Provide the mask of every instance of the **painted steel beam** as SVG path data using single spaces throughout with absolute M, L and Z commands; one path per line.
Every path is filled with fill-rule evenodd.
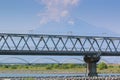
M 120 37 L 108 37 L 90 36 L 79 36 L 61 35 L 53 35 L 35 34 L 14 34 L 0 33 L 0 55 L 82 55 L 96 55 L 101 56 L 99 55 L 106 56 L 120 56 Z

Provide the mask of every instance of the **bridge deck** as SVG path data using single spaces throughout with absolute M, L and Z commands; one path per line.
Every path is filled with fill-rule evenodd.
M 0 51 L 0 55 L 49 55 L 49 56 L 53 55 L 56 56 L 54 55 L 59 56 L 82 56 L 86 55 L 93 56 L 91 55 L 99 56 L 97 55 L 108 56 L 120 56 L 120 52 L 108 52 L 104 51 L 106 52 L 100 52 L 102 53 L 91 51 L 92 52 L 88 51 L 84 52 L 85 51 L 33 51 L 35 50 L 31 51 L 26 51 L 28 50 L 24 51 L 26 50 L 22 51 L 10 50 L 12 51 L 5 50 L 1 50 L 3 51 Z

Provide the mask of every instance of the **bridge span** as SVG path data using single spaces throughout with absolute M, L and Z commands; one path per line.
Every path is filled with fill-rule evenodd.
M 52 35 L 34 34 L 14 34 L 0 33 L 0 55 L 68 55 L 66 56 L 71 55 L 83 56 L 86 55 L 94 55 L 111 56 L 120 56 L 120 37 L 107 37 L 89 36 L 79 36 L 61 35 Z
M 96 64 L 99 60 L 101 55 L 102 56 L 120 56 L 120 37 L 108 37 L 90 36 L 80 36 L 62 35 L 53 35 L 35 34 L 14 34 L 0 33 L 0 55 L 48 55 L 53 56 L 51 55 L 70 56 L 84 56 L 84 60 L 87 64 L 88 62 L 88 68 L 89 72 L 88 75 L 91 76 L 95 76 L 97 75 L 96 68 Z

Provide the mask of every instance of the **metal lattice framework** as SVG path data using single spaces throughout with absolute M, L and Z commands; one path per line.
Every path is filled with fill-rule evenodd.
M 94 54 L 106 56 L 119 56 L 120 54 L 120 38 L 118 37 L 105 37 L 87 36 L 78 36 L 60 35 L 45 35 L 39 34 L 41 35 L 31 34 L 11 34 L 1 33 L 0 36 L 0 55 L 92 55 Z

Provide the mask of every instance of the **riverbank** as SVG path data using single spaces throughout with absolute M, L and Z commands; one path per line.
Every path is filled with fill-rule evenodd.
M 15 72 L 24 73 L 39 73 L 37 74 L 44 73 L 86 73 L 88 72 L 86 68 L 86 65 L 76 64 L 38 64 L 34 65 L 0 65 L 0 73 L 17 73 Z M 120 74 L 120 65 L 116 65 L 111 64 L 107 65 L 107 68 L 102 67 L 104 68 L 99 68 L 98 66 L 97 71 L 99 74 L 104 73 L 106 74 L 111 73 L 116 73 Z

